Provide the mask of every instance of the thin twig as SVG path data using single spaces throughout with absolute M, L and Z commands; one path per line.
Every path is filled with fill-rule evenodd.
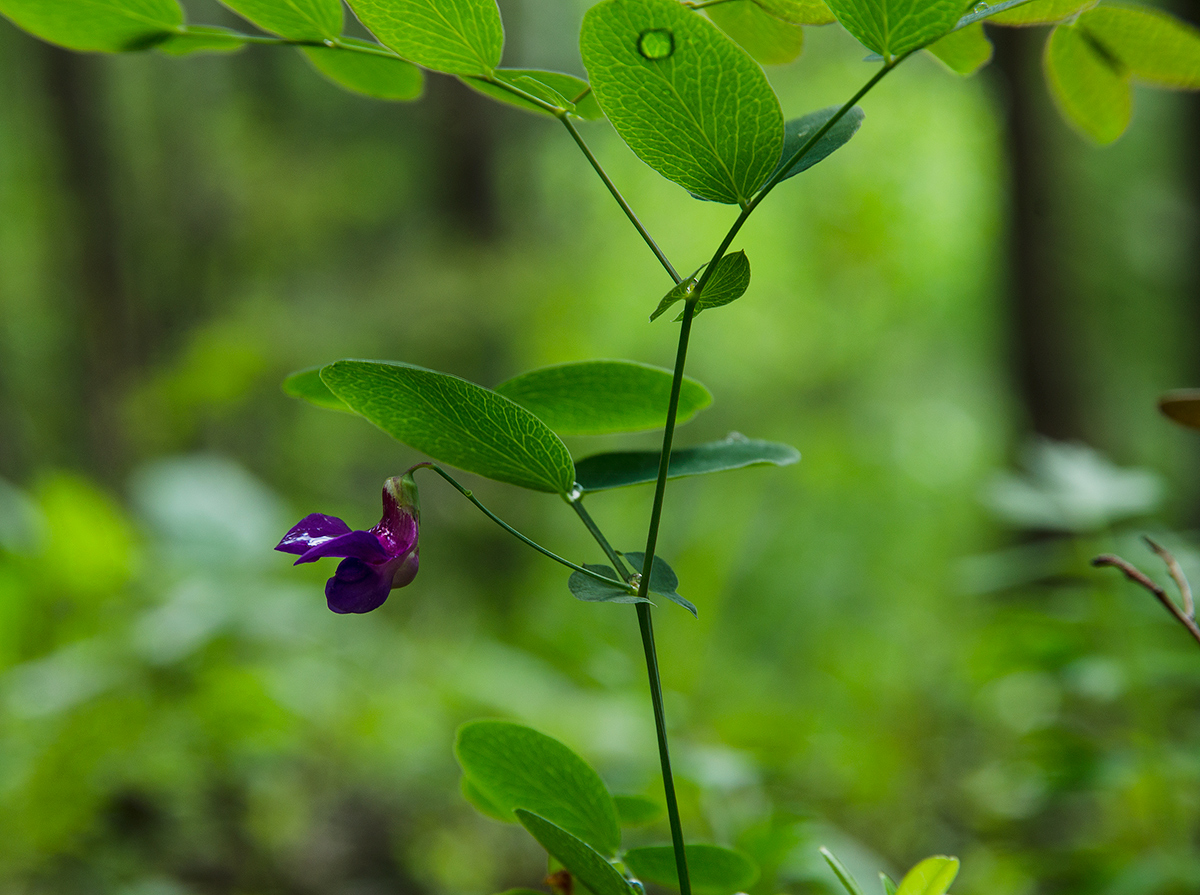
M 1138 584 L 1155 596 L 1162 604 L 1188 631 L 1195 640 L 1200 644 L 1200 630 L 1195 621 L 1181 610 L 1171 599 L 1164 589 L 1158 585 L 1129 562 L 1113 554 L 1106 554 L 1093 558 L 1091 564 L 1095 567 L 1111 566 L 1118 569 L 1130 580 Z
M 1183 611 L 1190 618 L 1195 619 L 1195 610 L 1192 592 L 1188 581 L 1179 563 L 1171 553 L 1148 536 L 1142 536 L 1144 540 L 1164 562 L 1180 593 L 1183 603 Z

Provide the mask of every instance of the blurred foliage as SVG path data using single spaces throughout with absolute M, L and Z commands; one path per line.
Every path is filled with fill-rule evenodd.
M 269 547 L 304 512 L 336 513 L 356 527 L 375 521 L 379 483 L 417 458 L 356 418 L 320 411 L 280 394 L 286 373 L 346 356 L 401 359 L 494 385 L 532 366 L 605 356 L 670 365 L 675 333 L 644 318 L 670 284 L 557 127 L 431 77 L 422 102 L 400 107 L 347 96 L 318 78 L 299 54 L 249 51 L 226 57 L 67 59 L 0 23 L 0 475 L 0 679 L 0 887 L 26 893 L 483 893 L 539 884 L 542 853 L 519 830 L 480 819 L 460 795 L 451 744 L 457 724 L 478 715 L 513 718 L 560 738 L 593 762 L 614 792 L 656 796 L 656 756 L 632 609 L 572 600 L 564 572 L 515 544 L 440 481 L 424 484 L 421 575 L 369 617 L 335 617 L 323 607 L 324 568 L 293 568 Z M 1156 394 L 1194 379 L 1196 353 L 1188 293 L 1197 212 L 1185 187 L 1187 105 L 1177 97 L 1139 93 L 1135 124 L 1122 143 L 1100 153 L 1054 124 L 1047 153 L 1060 162 L 1061 265 L 1079 285 L 1066 322 L 1078 338 L 1060 348 L 1079 378 L 1089 439 L 1113 460 L 1075 446 L 1035 448 L 1027 472 L 1003 472 L 1022 443 L 1023 409 L 1009 382 L 1003 234 L 1007 200 L 999 83 L 951 79 L 935 61 L 915 59 L 863 103 L 867 118 L 854 142 L 774 194 L 738 240 L 754 264 L 755 282 L 734 308 L 699 320 L 688 370 L 713 391 L 715 404 L 678 433 L 683 446 L 742 432 L 799 446 L 802 463 L 671 484 L 661 546 L 700 618 L 664 605 L 657 631 L 690 836 L 742 848 L 765 869 L 751 895 L 838 892 L 816 846 L 829 845 L 860 880 L 899 871 L 932 852 L 962 856 L 958 895 L 1186 893 L 1200 884 L 1199 655 L 1157 604 L 1115 575 L 1087 569 L 1092 554 L 1110 550 L 1152 567 L 1135 535 L 1147 529 L 1200 573 L 1193 546 L 1196 443 L 1155 416 Z M 583 131 L 681 271 L 702 264 L 729 221 L 729 210 L 697 202 L 641 165 L 603 124 Z M 861 83 L 861 48 L 847 35 L 810 28 L 804 57 L 769 73 L 790 117 L 841 101 Z M 508 0 L 509 64 L 580 70 L 570 48 L 585 4 Z M 601 559 L 558 500 L 474 479 L 475 494 L 532 537 L 579 561 Z M 587 499 L 620 550 L 640 547 L 650 494 L 637 487 Z M 98 299 L 113 301 L 120 366 L 99 376 L 87 347 Z M 568 439 L 575 456 L 610 447 L 653 448 L 654 435 Z M 89 299 L 96 242 L 116 267 L 114 290 Z M 665 842 L 663 821 L 629 834 L 633 845 Z M 101 182 L 106 225 L 87 215 Z M 70 125 L 93 121 L 77 146 Z

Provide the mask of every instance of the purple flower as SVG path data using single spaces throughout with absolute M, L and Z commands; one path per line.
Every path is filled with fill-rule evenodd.
M 286 534 L 275 549 L 287 553 L 300 554 L 296 564 L 311 562 L 323 557 L 344 557 L 333 577 L 326 582 L 326 595 L 329 608 L 336 613 L 366 613 L 382 605 L 391 590 L 411 583 L 418 570 L 418 539 L 419 505 L 416 485 L 410 470 L 405 476 L 388 478 L 383 487 L 383 516 L 377 525 L 365 531 L 352 531 L 342 519 L 322 514 L 309 514 Z

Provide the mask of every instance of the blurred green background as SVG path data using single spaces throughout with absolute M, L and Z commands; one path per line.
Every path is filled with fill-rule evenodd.
M 0 20 L 0 884 L 9 893 L 301 893 L 482 895 L 541 880 L 543 854 L 522 830 L 478 817 L 460 796 L 450 745 L 456 725 L 475 716 L 513 717 L 567 741 L 619 791 L 659 795 L 652 726 L 633 609 L 573 601 L 562 571 L 507 537 L 440 480 L 423 480 L 422 574 L 370 616 L 333 616 L 323 605 L 324 566 L 295 568 L 271 547 L 301 514 L 326 511 L 363 528 L 377 521 L 379 484 L 419 458 L 361 421 L 288 400 L 277 385 L 289 371 L 347 356 L 406 360 L 490 385 L 537 365 L 606 356 L 670 365 L 675 327 L 645 319 L 670 284 L 560 128 L 432 76 L 421 102 L 397 106 L 349 96 L 320 79 L 297 52 L 266 47 L 226 57 L 76 56 L 40 44 Z M 1055 117 L 1036 68 L 1043 32 L 998 34 L 998 62 L 964 81 L 916 57 L 865 100 L 866 125 L 844 150 L 775 193 L 738 238 L 755 270 L 745 299 L 699 318 L 688 370 L 713 390 L 716 404 L 678 433 L 684 445 L 738 432 L 797 445 L 802 463 L 672 484 L 661 543 L 700 619 L 665 605 L 655 615 L 689 835 L 747 849 L 764 867 L 753 895 L 835 892 L 815 848 L 829 844 L 866 883 L 937 851 L 961 856 L 960 895 L 1195 893 L 1200 881 L 1200 651 L 1148 596 L 1086 560 L 1115 549 L 1164 578 L 1135 536 L 1152 531 L 1197 572 L 1198 439 L 1156 414 L 1158 393 L 1197 381 L 1200 105 L 1193 96 L 1140 92 L 1132 131 L 1108 150 L 1090 148 Z M 681 271 L 702 264 L 734 215 L 657 177 L 600 122 L 582 130 Z M 769 71 L 789 117 L 845 100 L 866 77 L 862 48 L 842 31 L 812 28 L 801 60 Z M 575 43 L 584 0 L 506 0 L 507 63 L 580 71 Z M 560 500 L 464 476 L 483 501 L 530 535 L 578 561 L 602 559 Z M 594 496 L 588 505 L 620 549 L 640 549 L 651 493 L 640 488 Z M 573 454 L 656 443 L 650 435 L 570 441 Z M 193 21 L 233 23 L 216 5 L 193 3 Z M 634 833 L 635 842 L 667 841 L 660 826 Z

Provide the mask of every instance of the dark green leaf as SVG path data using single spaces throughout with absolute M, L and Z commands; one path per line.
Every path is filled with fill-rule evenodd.
M 478 475 L 540 491 L 570 493 L 575 474 L 569 453 L 558 437 L 537 417 L 508 399 L 478 385 L 453 376 L 402 363 L 346 360 L 321 368 L 321 379 L 338 399 L 396 439 L 437 459 Z
M 989 13 L 985 10 L 980 11 L 991 24 L 1007 26 L 1026 26 L 1054 24 L 1069 18 L 1083 10 L 1095 5 L 1098 0 L 1029 0 L 1029 1 L 995 13 Z
M 349 407 L 333 394 L 321 379 L 320 374 L 321 367 L 315 367 L 296 372 L 286 377 L 282 384 L 282 390 L 288 395 L 308 402 L 318 407 L 349 413 L 355 413 Z
M 570 74 L 532 69 L 501 69 L 496 70 L 493 76 L 494 80 L 509 83 L 525 92 L 558 105 L 558 98 L 568 101 L 566 107 L 573 116 L 589 120 L 602 118 L 603 114 L 588 86 L 587 82 Z M 508 90 L 481 77 L 464 77 L 462 81 L 472 88 L 496 100 L 536 113 L 551 116 L 551 112 Z
M 855 106 L 850 109 L 798 159 L 793 164 L 782 180 L 795 176 L 822 161 L 850 140 L 860 128 L 865 116 L 861 108 Z M 807 143 L 810 138 L 836 114 L 840 107 L 831 106 L 788 121 L 785 126 L 785 139 L 781 159 L 772 176 L 797 152 Z
M 665 813 L 665 808 L 656 801 L 645 797 L 633 795 L 614 795 L 613 799 L 617 812 L 620 825 L 624 827 L 636 827 L 648 825 L 660 819 Z
M 569 590 L 577 599 L 587 602 L 607 602 L 624 604 L 650 601 L 629 592 L 629 588 L 621 581 L 616 571 L 608 565 L 583 564 L 585 568 L 611 579 L 616 583 L 610 585 L 577 571 L 573 571 L 568 581 Z
M 555 365 L 525 373 L 498 385 L 495 391 L 526 408 L 561 435 L 595 435 L 646 430 L 664 426 L 672 381 L 672 371 L 624 360 L 598 360 Z M 712 402 L 712 395 L 696 380 L 685 377 L 681 387 L 677 423 L 685 422 Z
M 927 47 L 928 51 L 955 73 L 966 76 L 976 72 L 991 60 L 993 53 L 993 47 L 984 30 L 982 22 L 977 22 L 947 34 Z
M 765 11 L 777 18 L 795 25 L 825 25 L 837 20 L 823 0 L 753 0 Z
M 958 872 L 959 862 L 957 858 L 941 856 L 928 857 L 920 862 L 907 873 L 897 889 L 897 895 L 945 895 Z
M 882 872 L 879 874 L 882 887 L 883 887 L 884 895 L 896 895 L 897 891 L 897 885 L 887 874 Z
M 1191 428 L 1200 429 L 1200 389 L 1181 389 L 1166 393 L 1159 400 L 1159 408 L 1167 416 L 1176 422 Z
M 760 63 L 773 65 L 790 63 L 801 54 L 804 42 L 803 28 L 770 14 L 755 0 L 728 0 L 720 4 L 705 8 L 707 15 L 727 34 Z
M 653 559 L 649 584 L 648 588 L 650 592 L 670 600 L 690 612 L 694 617 L 698 617 L 696 607 L 689 601 L 678 594 L 677 590 L 679 582 L 678 577 L 662 557 L 656 554 Z M 636 571 L 640 573 L 643 567 L 645 556 L 644 552 L 630 552 L 623 555 Z
M 764 464 L 783 466 L 797 462 L 801 455 L 793 447 L 778 443 L 748 439 L 734 432 L 724 440 L 672 451 L 669 478 L 704 474 Z M 576 466 L 576 478 L 585 492 L 597 491 L 656 481 L 660 455 L 657 451 L 632 451 L 597 454 L 583 459 Z
M 506 810 L 493 802 L 480 790 L 472 782 L 465 774 L 460 780 L 460 790 L 465 799 L 480 813 L 490 818 L 508 823 L 515 823 L 516 819 L 511 810 Z
M 350 0 L 350 6 L 363 24 L 383 43 L 404 58 L 429 69 L 457 75 L 488 75 L 499 65 L 503 49 L 504 32 L 496 0 Z
M 320 40 L 337 38 L 342 32 L 343 16 L 341 0 L 220 0 L 223 4 L 264 30 L 294 40 Z
M 827 848 L 821 847 L 819 851 L 838 879 L 850 895 L 866 895 L 853 876 Z
M 1162 88 L 1185 89 L 1200 89 L 1200 30 L 1164 12 L 1144 7 L 1105 6 L 1087 10 L 1079 16 L 1076 26 L 1082 29 L 1109 54 L 1120 61 L 1138 81 Z
M 677 302 L 688 299 L 693 295 L 698 282 L 699 275 L 706 265 L 699 268 L 688 277 L 684 279 L 669 290 L 649 317 L 651 323 Z
M 607 855 L 615 855 L 620 845 L 620 834 L 612 799 L 600 777 L 584 760 L 562 743 L 531 728 L 505 721 L 477 721 L 465 724 L 459 729 L 455 746 L 455 754 L 471 784 L 493 808 L 510 812 L 519 807 L 533 811 Z
M 888 59 L 927 45 L 952 30 L 967 7 L 963 0 L 827 0 L 829 6 L 843 26 L 870 49 Z
M 384 55 L 380 52 L 360 52 L 340 48 L 306 47 L 301 50 L 314 67 L 326 77 L 341 87 L 382 100 L 401 101 L 415 100 L 423 93 L 424 73 L 415 65 L 392 55 Z M 382 47 L 377 44 L 346 37 L 339 40 L 342 45 L 382 51 Z
M 1064 117 L 1082 132 L 1100 144 L 1112 143 L 1127 129 L 1132 113 L 1132 86 L 1128 71 L 1080 28 L 1060 24 L 1053 31 L 1047 44 L 1044 61 L 1051 94 Z
M 602 109 L 622 138 L 645 163 L 699 197 L 720 202 L 745 204 L 778 161 L 783 137 L 783 121 L 778 102 L 760 67 L 704 17 L 672 0 L 604 0 L 586 13 L 581 36 L 582 58 Z
M 719 261 L 713 274 L 705 285 L 696 304 L 695 315 L 706 309 L 718 307 L 735 301 L 745 293 L 749 286 L 751 275 L 750 266 L 744 250 L 724 255 Z
M 188 25 L 182 31 L 171 35 L 154 46 L 155 50 L 168 55 L 179 56 L 205 52 L 226 53 L 238 51 L 245 46 L 244 36 L 233 30 L 221 27 Z
M 758 869 L 751 860 L 740 852 L 714 845 L 690 844 L 685 846 L 689 878 L 693 889 L 706 895 L 732 895 L 748 888 L 758 879 Z M 672 846 L 653 846 L 631 849 L 624 854 L 624 861 L 635 876 L 642 880 L 665 886 L 678 888 L 678 876 L 674 852 Z
M 179 30 L 183 22 L 182 11 L 176 0 L 90 0 L 86 2 L 68 2 L 64 0 L 0 0 L 0 13 L 25 30 L 44 40 L 73 50 L 117 52 L 147 48 Z
M 558 860 L 592 895 L 634 895 L 634 890 L 609 861 L 585 842 L 543 817 L 524 809 L 517 809 L 515 813 L 518 819 L 548 853 Z

